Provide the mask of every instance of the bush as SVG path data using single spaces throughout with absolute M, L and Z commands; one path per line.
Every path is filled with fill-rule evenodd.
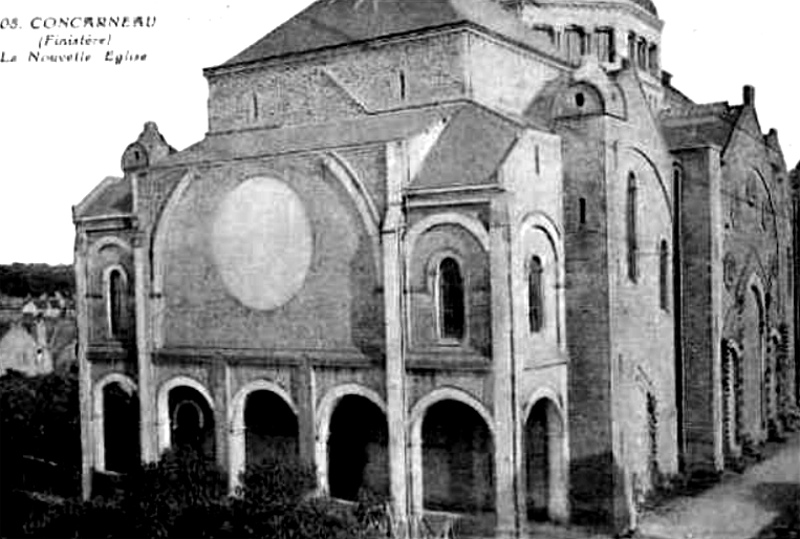
M 81 450 L 79 404 L 77 367 L 63 367 L 50 374 L 31 377 L 12 371 L 0 378 L 0 427 L 3 448 L 0 452 L 0 488 L 4 494 L 17 489 L 33 490 L 67 496 L 77 495 L 80 491 Z
M 211 460 L 187 448 L 165 453 L 157 464 L 148 465 L 127 477 L 120 494 L 106 498 L 98 497 L 88 502 L 22 498 L 14 502 L 24 509 L 25 516 L 19 518 L 16 527 L 4 524 L 4 531 L 9 530 L 8 535 L 35 537 L 94 537 L 123 538 L 127 537 L 244 538 L 254 537 L 276 539 L 346 539 L 367 537 L 364 527 L 354 515 L 352 508 L 306 496 L 315 483 L 312 470 L 294 461 L 268 462 L 249 468 L 242 478 L 242 486 L 234 498 L 227 497 L 225 474 Z

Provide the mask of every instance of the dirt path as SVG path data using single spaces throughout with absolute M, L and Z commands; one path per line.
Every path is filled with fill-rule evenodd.
M 652 539 L 799 539 L 800 511 L 800 435 L 795 434 L 777 453 L 738 476 L 728 477 L 722 483 L 695 497 L 675 499 L 655 512 L 645 515 L 640 522 L 640 535 Z

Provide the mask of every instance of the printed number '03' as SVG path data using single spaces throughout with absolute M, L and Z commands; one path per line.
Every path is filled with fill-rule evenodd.
M 18 28 L 18 18 L 4 18 L 0 19 L 0 29 L 14 29 Z

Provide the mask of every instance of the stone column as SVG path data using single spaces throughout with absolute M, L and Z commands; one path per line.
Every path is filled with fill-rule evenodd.
M 156 440 L 157 432 L 157 423 L 155 415 L 155 396 L 154 379 L 151 358 L 148 318 L 148 283 L 146 237 L 139 230 L 133 238 L 133 245 L 135 288 L 136 336 L 138 374 L 138 384 L 140 408 L 140 432 L 141 458 L 145 463 L 156 462 L 159 457 Z
M 382 231 L 382 248 L 386 359 L 386 389 L 389 442 L 388 449 L 390 468 L 390 489 L 392 501 L 392 509 L 399 537 L 405 537 L 408 533 L 409 501 L 407 488 L 409 473 L 407 447 L 408 443 L 407 420 L 407 405 L 405 393 L 405 370 L 403 317 L 403 234 L 405 222 L 402 204 L 402 184 L 408 170 L 407 153 L 403 143 L 390 143 L 387 148 L 387 209 Z
M 78 335 L 78 343 L 77 356 L 79 367 L 79 387 L 81 426 L 82 464 L 82 497 L 88 500 L 91 495 L 92 474 L 94 465 L 93 406 L 91 372 L 91 366 L 88 360 L 87 352 L 89 333 L 89 315 L 87 273 L 88 239 L 85 232 L 79 230 L 75 245 L 75 263 L 74 267 L 76 288 L 75 292 Z
M 517 435 L 519 430 L 514 360 L 512 346 L 512 325 L 510 247 L 511 235 L 506 200 L 500 199 L 492 202 L 492 216 L 490 230 L 491 317 L 492 321 L 492 362 L 494 370 L 495 470 L 496 494 L 497 537 L 517 537 L 520 532 L 520 520 L 517 471 L 518 467 Z

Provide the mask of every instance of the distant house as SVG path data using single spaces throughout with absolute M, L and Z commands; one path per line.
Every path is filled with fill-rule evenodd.
M 29 375 L 46 374 L 53 370 L 52 354 L 46 344 L 46 329 L 42 320 L 35 327 L 33 336 L 23 324 L 15 322 L 0 340 L 0 375 L 4 374 L 9 370 L 15 370 Z
M 0 375 L 11 369 L 31 375 L 49 373 L 58 365 L 74 363 L 76 359 L 75 347 L 77 339 L 74 304 L 70 299 L 58 292 L 51 296 L 43 295 L 36 299 L 6 298 L 0 300 L 2 316 L 0 330 Z

